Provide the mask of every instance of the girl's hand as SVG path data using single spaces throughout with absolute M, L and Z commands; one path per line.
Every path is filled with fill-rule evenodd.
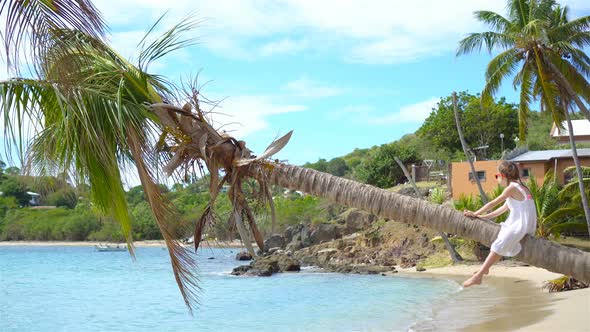
M 464 216 L 472 218 L 474 218 L 479 217 L 472 211 L 468 210 L 464 210 Z

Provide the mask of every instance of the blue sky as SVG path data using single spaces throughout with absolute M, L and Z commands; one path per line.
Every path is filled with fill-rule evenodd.
M 481 91 L 484 84 L 484 69 L 491 57 L 486 52 L 457 58 L 454 54 L 458 41 L 468 33 L 487 30 L 472 17 L 473 10 L 491 10 L 504 14 L 505 1 L 462 0 L 434 1 L 417 0 L 409 1 L 387 0 L 383 1 L 307 0 L 290 1 L 236 0 L 196 1 L 192 0 L 94 0 L 111 28 L 110 41 L 122 55 L 137 58 L 137 44 L 151 25 L 164 12 L 168 11 L 159 32 L 191 13 L 202 22 L 192 36 L 198 37 L 199 44 L 171 55 L 153 65 L 151 71 L 171 78 L 177 82 L 199 74 L 201 83 L 209 82 L 201 92 L 209 98 L 223 101 L 214 120 L 218 123 L 231 123 L 224 128 L 239 139 L 244 139 L 255 153 L 261 153 L 274 138 L 294 129 L 294 134 L 289 144 L 277 157 L 295 165 L 343 155 L 357 148 L 365 148 L 393 141 L 417 129 L 440 97 L 447 96 L 453 91 L 468 90 L 474 93 Z M 590 1 L 572 0 L 559 2 L 569 5 L 571 18 L 590 14 Z M 518 98 L 509 81 L 497 94 L 515 102 Z

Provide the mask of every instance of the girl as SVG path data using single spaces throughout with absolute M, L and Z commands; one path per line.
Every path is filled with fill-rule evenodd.
M 477 284 L 481 284 L 484 273 L 488 275 L 490 267 L 504 256 L 512 257 L 517 255 L 521 249 L 520 240 L 527 234 L 534 235 L 536 229 L 537 217 L 535 204 L 529 190 L 521 182 L 518 166 L 514 162 L 503 161 L 498 168 L 499 173 L 495 175 L 499 184 L 506 187 L 502 194 L 482 207 L 482 208 L 475 212 L 465 210 L 463 215 L 473 218 L 494 218 L 509 210 L 510 214 L 505 222 L 501 223 L 501 229 L 496 240 L 492 243 L 490 253 L 479 271 L 463 283 L 464 288 Z M 482 214 L 495 207 L 503 201 L 507 202 L 496 210 L 487 214 Z

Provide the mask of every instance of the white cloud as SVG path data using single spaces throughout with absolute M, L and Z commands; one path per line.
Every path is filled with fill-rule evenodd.
M 167 22 L 193 11 L 204 20 L 200 31 L 203 35 L 203 45 L 229 57 L 246 58 L 245 53 L 254 56 L 265 56 L 296 53 L 304 49 L 340 52 L 343 59 L 367 63 L 386 63 L 412 61 L 417 58 L 452 50 L 456 47 L 458 39 L 466 33 L 481 29 L 472 14 L 474 10 L 485 9 L 504 12 L 505 1 L 467 0 L 432 1 L 428 0 L 401 1 L 387 0 L 350 1 L 340 0 L 284 0 L 280 1 L 262 0 L 245 0 L 239 1 L 223 0 L 195 2 L 188 0 L 169 2 L 151 0 L 128 0 L 113 6 L 108 0 L 97 0 L 96 4 L 110 22 L 123 27 L 138 22 L 152 21 L 167 9 L 171 10 Z
M 290 54 L 300 52 L 308 47 L 308 42 L 301 40 L 295 40 L 287 38 L 267 43 L 262 46 L 259 51 L 260 55 L 265 56 L 272 56 L 280 54 Z
M 285 84 L 281 89 L 288 94 L 296 97 L 311 98 L 315 98 L 330 97 L 339 95 L 343 93 L 343 89 L 335 87 L 331 87 L 310 79 L 304 76 L 296 80 L 292 81 Z
M 381 116 L 372 116 L 368 117 L 368 123 L 378 125 L 386 125 L 408 123 L 413 123 L 418 124 L 423 122 L 429 115 L 438 102 L 440 98 L 429 98 L 428 100 L 401 107 L 399 111 Z
M 306 106 L 300 105 L 279 103 L 269 96 L 262 96 L 244 95 L 227 98 L 220 104 L 220 108 L 214 110 L 215 114 L 212 114 L 214 126 L 226 131 L 231 135 L 237 138 L 243 138 L 257 131 L 269 128 L 268 117 L 278 114 L 297 112 L 306 110 Z

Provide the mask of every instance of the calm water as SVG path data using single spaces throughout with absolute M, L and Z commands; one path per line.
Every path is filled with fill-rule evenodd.
M 417 321 L 428 320 L 434 306 L 443 302 L 460 289 L 455 282 L 440 280 L 324 273 L 311 269 L 296 273 L 285 273 L 266 278 L 232 276 L 228 273 L 240 263 L 234 260 L 236 249 L 204 249 L 199 253 L 201 287 L 200 304 L 192 317 L 188 314 L 174 280 L 166 251 L 159 248 L 137 248 L 137 262 L 132 262 L 127 252 L 97 252 L 91 247 L 15 247 L 0 247 L 0 331 L 259 331 L 405 331 Z

